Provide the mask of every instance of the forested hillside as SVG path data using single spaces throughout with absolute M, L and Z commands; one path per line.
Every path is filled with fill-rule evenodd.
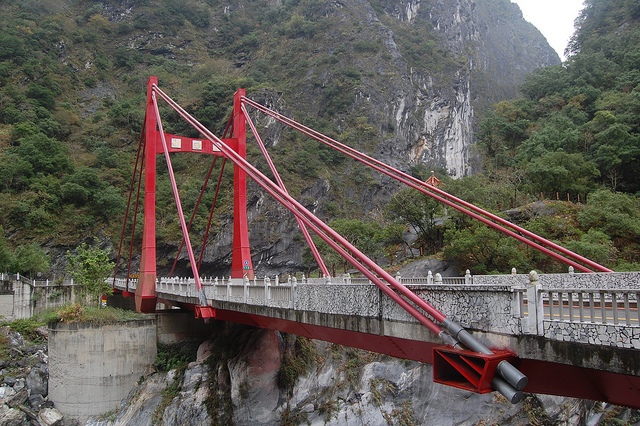
M 478 146 L 483 152 L 485 178 L 503 183 L 505 199 L 511 200 L 511 206 L 504 205 L 494 206 L 503 209 L 524 205 L 529 199 L 569 199 L 574 203 L 558 203 L 537 210 L 533 209 L 519 217 L 527 228 L 566 245 L 587 256 L 609 265 L 636 269 L 640 258 L 640 205 L 637 200 L 640 189 L 640 7 L 639 1 L 616 1 L 588 0 L 576 24 L 577 29 L 568 49 L 570 56 L 562 65 L 542 68 L 531 74 L 521 88 L 523 98 L 497 103 L 488 117 L 480 123 Z M 624 266 L 628 262 L 637 264 Z
M 161 87 L 215 132 L 221 130 L 237 88 L 312 127 L 425 179 L 434 169 L 448 191 L 498 213 L 558 194 L 581 202 L 521 210 L 513 219 L 608 265 L 626 270 L 639 261 L 638 177 L 632 172 L 638 167 L 638 1 L 589 0 L 581 18 L 569 61 L 562 65 L 538 31 L 522 19 L 518 7 L 506 0 L 407 3 L 389 0 L 328 2 L 317 0 L 258 1 L 172 0 L 153 1 L 5 0 L 0 7 L 0 268 L 29 273 L 63 268 L 59 254 L 97 236 L 104 247 L 117 245 L 143 116 L 144 90 L 148 75 L 158 75 Z M 266 138 L 290 191 L 375 258 L 394 261 L 399 251 L 443 252 L 475 273 L 527 268 L 563 269 L 459 217 L 439 220 L 446 212 L 429 200 L 409 195 L 380 177 L 295 134 L 277 129 Z M 278 208 L 266 203 L 259 212 L 255 205 L 263 196 L 252 186 L 248 208 L 253 209 L 252 247 L 262 266 L 278 270 L 293 259 L 291 268 L 313 270 L 313 262 L 304 256 L 293 218 L 283 218 Z M 158 181 L 159 246 L 165 254 L 176 250 L 181 236 L 166 172 Z M 230 209 L 228 205 L 215 211 L 212 248 L 204 258 L 208 273 L 223 272 L 228 265 Z M 187 210 L 192 208 L 208 165 L 207 158 L 173 158 Z M 190 130 L 170 114 L 164 130 L 189 134 Z M 197 215 L 192 232 L 203 234 L 207 213 Z M 408 226 L 418 237 L 411 245 L 402 237 Z M 522 95 L 518 100 L 498 103 L 490 114 L 489 104 Z M 520 87 L 525 74 L 543 66 Z M 343 265 L 335 258 L 332 267 L 339 272 Z M 250 147 L 249 156 L 256 160 L 259 151 Z M 206 194 L 204 204 L 210 204 L 213 194 Z

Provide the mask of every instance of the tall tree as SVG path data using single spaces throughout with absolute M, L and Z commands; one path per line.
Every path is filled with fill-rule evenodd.
M 112 288 L 105 280 L 113 269 L 115 265 L 110 259 L 108 251 L 95 246 L 90 246 L 83 242 L 76 250 L 76 253 L 67 252 L 67 269 L 76 282 L 83 289 L 83 293 L 89 295 L 92 301 L 98 304 L 102 295 L 112 293 Z

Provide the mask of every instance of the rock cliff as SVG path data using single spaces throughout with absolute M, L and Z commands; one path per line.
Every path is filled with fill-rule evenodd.
M 478 168 L 478 158 L 473 154 L 474 128 L 477 118 L 493 103 L 518 96 L 517 87 L 528 73 L 539 67 L 557 64 L 561 61 L 537 29 L 524 20 L 519 8 L 508 0 L 398 1 L 344 0 L 314 3 L 303 11 L 303 22 L 315 22 L 312 36 L 298 34 L 279 40 L 279 49 L 292 51 L 285 66 L 278 68 L 284 54 L 247 50 L 245 59 L 239 66 L 249 72 L 261 61 L 267 61 L 272 70 L 296 76 L 295 85 L 282 92 L 269 89 L 251 95 L 255 100 L 292 117 L 310 117 L 317 122 L 330 121 L 340 135 L 340 140 L 402 170 L 423 166 L 459 177 L 471 174 Z M 348 210 L 355 217 L 362 217 L 379 209 L 397 189 L 397 184 L 345 162 L 321 167 L 328 170 L 317 178 L 284 183 L 300 187 L 298 199 L 321 218 L 331 218 L 331 209 Z M 294 219 L 252 186 L 249 213 L 254 266 L 260 275 L 302 268 L 302 248 Z M 231 234 L 222 230 L 205 256 L 205 269 L 219 274 L 229 263 Z M 267 144 L 276 150 L 283 141 L 283 129 L 264 119 L 259 127 Z M 300 169 L 302 174 L 314 165 L 300 157 L 301 163 L 284 167 Z M 230 6 L 225 13 L 232 16 L 244 7 L 241 2 Z
M 155 373 L 143 379 L 123 402 L 119 410 L 107 419 L 94 419 L 86 424 L 91 426 L 148 425 L 161 424 L 165 426 L 217 424 L 233 425 L 336 425 L 365 424 L 371 426 L 404 425 L 482 425 L 499 424 L 504 426 L 528 424 L 550 425 L 603 425 L 614 420 L 636 425 L 640 420 L 637 411 L 604 406 L 599 403 L 542 395 L 527 395 L 523 403 L 512 405 L 496 393 L 480 395 L 432 383 L 431 366 L 281 334 L 274 331 L 231 326 L 201 345 L 197 358 L 184 369 Z
M 433 383 L 431 366 L 271 331 L 217 322 L 216 332 L 202 343 L 190 341 L 180 342 L 163 355 L 170 360 L 180 359 L 185 347 L 194 347 L 188 362 L 168 371 L 151 369 L 122 400 L 117 409 L 86 421 L 85 426 L 127 426 L 278 425 L 337 425 L 364 424 L 371 426 L 404 425 L 474 426 L 496 424 L 507 426 L 523 424 L 577 426 L 586 424 L 593 426 L 617 424 L 634 426 L 640 424 L 640 411 L 593 402 L 552 396 L 527 394 L 522 403 L 512 405 L 497 393 L 479 395 Z M 77 421 L 65 418 L 48 395 L 48 362 L 46 342 L 37 344 L 26 343 L 20 334 L 3 326 L 0 335 L 6 337 L 10 355 L 2 360 L 0 394 L 0 425 L 78 425 Z

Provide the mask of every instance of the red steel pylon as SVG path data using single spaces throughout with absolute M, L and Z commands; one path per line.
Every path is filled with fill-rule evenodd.
M 172 141 L 167 147 L 168 152 L 196 153 L 225 156 L 210 140 L 186 137 L 168 134 L 161 135 L 154 97 L 158 82 L 157 77 L 151 76 L 147 83 L 147 100 L 143 131 L 144 139 L 144 203 L 142 248 L 139 278 L 135 293 L 136 309 L 140 312 L 155 312 L 157 298 L 155 288 L 157 276 L 156 219 L 156 156 L 164 153 L 162 139 Z M 253 279 L 254 275 L 249 242 L 246 206 L 246 173 L 240 168 L 234 165 L 234 221 L 231 277 Z M 241 158 L 246 158 L 246 118 L 239 100 L 246 95 L 244 89 L 239 89 L 234 96 L 234 107 L 232 115 L 232 130 L 231 137 L 224 140 Z

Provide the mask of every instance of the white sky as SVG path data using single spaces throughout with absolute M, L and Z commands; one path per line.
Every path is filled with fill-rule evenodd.
M 561 59 L 565 60 L 564 51 L 574 31 L 574 21 L 583 7 L 583 0 L 510 0 L 514 3 L 518 4 L 523 13 L 524 18 L 538 28 L 546 38 L 551 47 L 555 49 L 559 55 Z

